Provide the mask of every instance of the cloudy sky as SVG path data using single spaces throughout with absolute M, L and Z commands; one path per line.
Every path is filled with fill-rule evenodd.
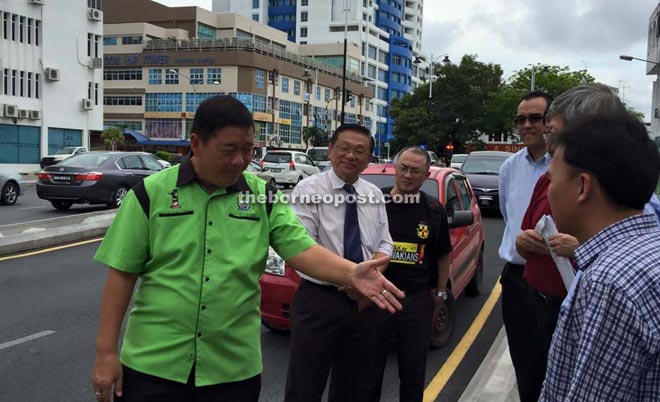
M 621 61 L 618 55 L 625 54 L 645 59 L 647 52 L 647 33 L 649 17 L 659 2 L 654 0 L 426 0 L 424 6 L 423 51 L 428 54 L 437 55 L 447 53 L 452 60 L 457 61 L 465 54 L 477 54 L 479 61 L 500 64 L 505 72 L 505 78 L 515 71 L 537 63 L 566 66 L 573 70 L 586 69 L 598 81 L 618 88 L 625 102 L 645 115 L 645 120 L 649 120 L 651 112 L 651 96 L 653 77 L 646 75 L 646 63 L 638 61 Z M 196 5 L 211 10 L 211 0 L 157 0 L 169 6 Z

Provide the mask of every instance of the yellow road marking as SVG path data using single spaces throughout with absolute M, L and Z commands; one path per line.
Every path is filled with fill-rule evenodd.
M 104 238 L 96 238 L 92 239 L 74 243 L 64 245 L 55 247 L 48 248 L 30 252 L 3 257 L 0 257 L 0 262 L 13 259 L 27 257 L 40 254 L 59 250 L 78 246 L 100 241 Z
M 473 322 L 459 343 L 435 376 L 425 390 L 424 395 L 423 402 L 433 402 L 442 390 L 462 360 L 480 332 L 493 309 L 501 293 L 501 286 L 498 279 L 490 295 Z

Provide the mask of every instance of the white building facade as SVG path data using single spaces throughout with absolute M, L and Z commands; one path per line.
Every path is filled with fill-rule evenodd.
M 15 0 L 3 0 L 0 4 L 0 118 L 0 166 L 12 168 L 22 173 L 38 171 L 40 158 L 65 146 L 89 146 L 89 133 L 93 130 L 102 130 L 103 108 L 102 36 L 103 18 L 100 0 L 77 1 Z
M 647 75 L 654 75 L 656 78 L 653 84 L 651 123 L 650 134 L 660 145 L 660 63 L 660 3 L 652 13 L 649 20 L 647 50 L 647 55 L 646 59 L 654 63 L 647 63 Z
M 374 90 L 375 96 L 372 107 L 372 131 L 376 140 L 376 155 L 386 155 L 385 145 L 393 138 L 393 122 L 388 113 L 390 100 L 409 94 L 420 83 L 418 66 L 413 63 L 416 58 L 424 59 L 421 51 L 423 0 L 213 0 L 213 11 L 221 13 L 236 13 L 286 32 L 290 40 L 302 45 L 343 42 L 345 35 L 349 46 L 361 49 L 360 61 L 348 58 L 347 72 L 360 74 L 364 78 L 364 82 Z M 334 60 L 324 60 L 342 68 L 343 58 L 335 56 Z

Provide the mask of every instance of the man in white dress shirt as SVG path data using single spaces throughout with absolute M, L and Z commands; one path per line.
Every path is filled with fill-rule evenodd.
M 285 402 L 320 402 L 330 372 L 331 374 L 328 402 L 358 402 L 366 400 L 369 386 L 366 382 L 373 363 L 373 337 L 377 336 L 370 322 L 370 307 L 359 308 L 363 303 L 355 300 L 332 284 L 320 281 L 301 274 L 302 279 L 291 304 L 292 331 L 290 356 L 285 395 Z M 384 203 L 353 202 L 339 203 L 298 203 L 296 197 L 304 194 L 319 195 L 327 201 L 330 194 L 334 200 L 350 199 L 382 198 L 382 192 L 378 187 L 360 178 L 360 174 L 368 165 L 373 151 L 374 141 L 367 128 L 356 124 L 345 124 L 336 129 L 330 141 L 329 151 L 332 168 L 303 180 L 294 188 L 291 206 L 313 239 L 326 248 L 354 262 L 391 255 L 392 245 Z

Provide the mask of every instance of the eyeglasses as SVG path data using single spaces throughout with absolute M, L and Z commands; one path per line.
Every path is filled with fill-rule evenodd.
M 426 172 L 425 170 L 418 168 L 409 167 L 402 165 L 395 165 L 395 169 L 399 171 L 400 173 L 404 174 L 409 173 L 413 176 L 420 176 L 425 174 Z
M 524 125 L 526 121 L 528 121 L 533 125 L 538 123 L 544 121 L 544 115 L 542 114 L 532 114 L 530 115 L 520 115 L 515 117 L 514 122 L 518 125 Z
M 368 151 L 364 148 L 360 147 L 352 148 L 347 145 L 343 144 L 335 146 L 335 149 L 338 150 L 341 155 L 346 155 L 352 152 L 354 156 L 358 157 L 362 157 L 368 154 Z

